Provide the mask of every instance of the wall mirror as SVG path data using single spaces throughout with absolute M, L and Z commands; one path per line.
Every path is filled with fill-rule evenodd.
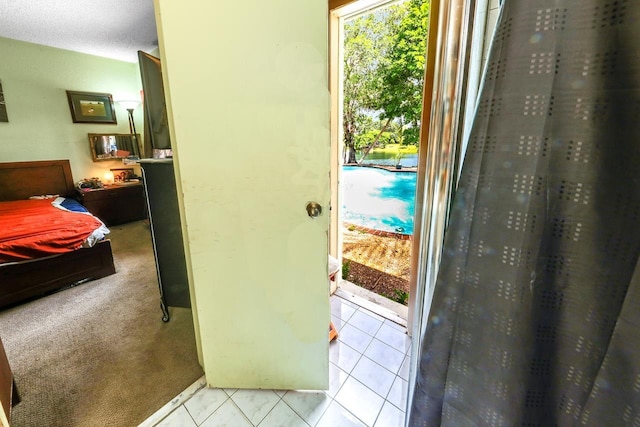
M 126 157 L 139 157 L 140 153 L 139 144 L 140 138 L 139 134 L 101 134 L 89 133 L 89 144 L 94 162 L 99 161 L 128 158 Z

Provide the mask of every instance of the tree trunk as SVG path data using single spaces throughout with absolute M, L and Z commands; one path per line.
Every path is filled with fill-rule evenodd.
M 376 137 L 374 141 L 369 145 L 363 154 L 361 158 L 357 163 L 360 164 L 362 163 L 366 156 L 376 144 L 379 140 L 382 134 L 387 128 L 393 119 L 389 118 L 385 123 L 380 132 Z
M 347 146 L 347 153 L 345 164 L 355 164 L 357 163 L 356 156 L 356 152 L 355 147 L 351 146 Z
M 344 164 L 352 164 L 357 163 L 356 159 L 355 140 L 355 127 L 353 119 L 349 120 L 348 118 L 344 120 L 343 128 L 344 132 L 344 142 L 346 150 L 345 155 Z M 349 115 L 345 117 L 351 117 Z

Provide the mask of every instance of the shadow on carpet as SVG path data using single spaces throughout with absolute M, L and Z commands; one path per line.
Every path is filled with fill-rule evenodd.
M 191 310 L 170 307 L 171 320 L 167 323 L 162 322 L 158 286 L 149 228 L 144 220 L 120 226 L 109 227 L 117 274 L 80 285 L 0 312 L 0 332 L 22 401 L 12 411 L 12 427 L 35 426 L 136 426 L 201 377 L 204 373 L 198 363 Z

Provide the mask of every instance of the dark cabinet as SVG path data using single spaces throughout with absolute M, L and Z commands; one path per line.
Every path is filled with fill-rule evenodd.
M 141 220 L 146 218 L 146 209 L 144 193 L 144 189 L 142 183 L 134 183 L 136 184 L 118 185 L 114 185 L 99 189 L 95 189 L 78 192 L 78 199 L 91 213 L 99 218 L 108 226 L 116 225 L 134 221 Z
M 3 413 L 3 416 L 0 416 L 0 420 L 4 419 L 9 426 L 11 419 L 11 410 L 13 406 L 19 402 L 19 398 L 18 398 L 11 369 L 2 343 L 0 340 L 0 401 Z M 2 422 L 0 422 L 1 425 L 6 425 Z
M 191 307 L 182 232 L 179 211 L 176 184 L 172 159 L 141 159 L 140 164 L 142 169 L 145 186 L 149 216 L 161 298 L 161 305 L 166 322 L 169 318 L 167 306 L 184 307 Z

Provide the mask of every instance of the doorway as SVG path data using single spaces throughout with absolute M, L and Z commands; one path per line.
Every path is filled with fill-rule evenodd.
M 335 287 L 360 296 L 398 317 L 406 327 L 409 281 L 411 271 L 413 215 L 414 210 L 423 69 L 416 69 L 417 79 L 403 78 L 407 82 L 414 82 L 414 115 L 408 114 L 407 108 L 393 110 L 391 99 L 373 105 L 362 99 L 355 99 L 360 89 L 352 83 L 351 75 L 371 71 L 371 64 L 377 64 L 377 69 L 364 79 L 374 80 L 392 73 L 395 62 L 403 60 L 394 45 L 397 34 L 407 35 L 406 21 L 417 21 L 425 27 L 414 33 L 426 35 L 426 20 L 409 14 L 409 8 L 426 2 L 395 0 L 361 0 L 353 2 L 330 2 L 330 10 L 333 3 L 344 3 L 332 9 L 330 16 L 330 82 L 332 97 L 332 188 L 330 242 L 330 254 L 341 261 L 343 280 Z M 387 81 L 373 90 L 381 95 L 368 98 L 382 98 L 385 87 L 392 87 Z M 361 58 L 369 54 L 368 63 L 352 66 L 355 55 Z M 424 61 L 425 39 L 417 36 L 420 45 L 414 49 L 421 52 Z M 411 98 L 406 94 L 409 83 L 405 83 L 398 97 Z M 377 46 L 370 50 L 361 46 L 368 43 Z M 354 104 L 358 104 L 359 111 L 354 112 Z M 370 160 L 374 156 L 382 159 Z
M 407 324 L 410 335 L 422 332 L 436 275 L 449 205 L 456 184 L 464 150 L 463 142 L 470 129 L 484 61 L 489 48 L 488 44 L 499 10 L 499 2 L 491 0 L 481 0 L 471 3 L 458 0 L 444 4 L 437 0 L 430 0 L 426 65 L 416 186 L 415 223 L 413 239 Z M 341 232 L 343 224 L 340 212 L 342 205 L 341 193 L 343 146 L 344 137 L 341 120 L 343 113 L 343 83 L 341 79 L 344 53 L 341 47 L 344 43 L 343 22 L 345 18 L 392 3 L 384 0 L 329 0 L 330 68 L 332 160 L 331 171 L 331 207 L 330 254 L 340 259 L 344 244 Z

